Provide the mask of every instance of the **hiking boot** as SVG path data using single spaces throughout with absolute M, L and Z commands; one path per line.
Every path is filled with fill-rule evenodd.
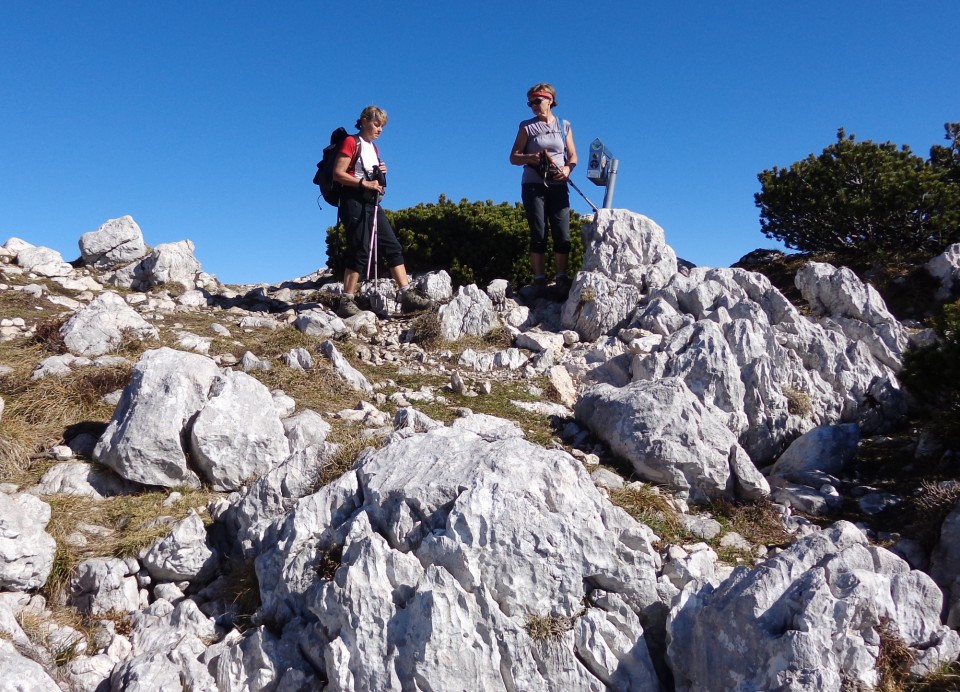
M 534 278 L 532 283 L 524 286 L 520 289 L 519 294 L 522 299 L 527 302 L 531 302 L 543 298 L 547 297 L 548 293 L 547 281 L 546 277 Z
M 434 303 L 432 299 L 420 289 L 411 287 L 401 292 L 400 304 L 402 312 L 407 313 L 429 309 Z
M 348 318 L 358 314 L 362 311 L 357 304 L 354 296 L 345 295 L 341 295 L 336 311 L 337 316 L 344 318 Z
M 549 289 L 551 299 L 560 302 L 566 301 L 570 290 L 572 286 L 572 280 L 566 275 L 555 278 L 555 282 Z

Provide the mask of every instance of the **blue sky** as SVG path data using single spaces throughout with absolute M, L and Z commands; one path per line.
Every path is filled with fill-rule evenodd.
M 352 125 L 364 105 L 379 104 L 391 118 L 378 145 L 391 170 L 386 208 L 399 209 L 439 198 L 519 202 L 519 170 L 506 159 L 519 122 L 529 115 L 524 92 L 535 82 L 550 81 L 558 90 L 557 114 L 570 121 L 582 158 L 593 138 L 601 138 L 621 162 L 613 205 L 647 215 L 662 226 L 678 255 L 700 265 L 727 266 L 757 247 L 778 247 L 762 235 L 753 199 L 760 170 L 790 164 L 831 144 L 840 126 L 859 138 L 906 144 L 923 157 L 944 138 L 943 123 L 960 119 L 956 33 L 960 15 L 958 0 L 899 2 L 888 1 L 586 2 L 367 2 L 171 0 L 160 2 L 6 0 L 0 6 L 0 242 L 13 235 L 57 250 L 68 260 L 78 257 L 77 239 L 109 219 L 131 214 L 150 245 L 190 238 L 203 267 L 227 283 L 279 282 L 325 266 L 324 230 L 335 222 L 335 208 L 318 208 L 311 175 L 332 128 Z M 599 206 L 605 191 L 586 180 L 583 166 L 573 180 Z M 573 207 L 584 214 L 589 206 L 573 193 Z

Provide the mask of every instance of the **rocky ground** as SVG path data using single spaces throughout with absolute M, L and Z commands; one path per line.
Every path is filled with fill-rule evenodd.
M 48 249 L 12 238 L 0 250 L 0 659 L 33 689 L 770 689 L 861 689 L 925 684 L 949 690 L 960 641 L 955 632 L 958 562 L 951 540 L 957 502 L 955 453 L 913 427 L 896 375 L 904 349 L 934 337 L 917 322 L 900 323 L 868 284 L 825 263 L 803 262 L 789 291 L 748 270 L 682 270 L 655 223 L 624 211 L 595 225 L 583 271 L 565 303 L 512 294 L 505 282 L 454 289 L 443 272 L 417 278 L 442 308 L 403 317 L 389 282 L 367 287 L 370 311 L 344 321 L 332 315 L 338 284 L 324 271 L 274 286 L 225 286 L 203 273 L 188 241 L 148 249 L 132 218 L 115 219 L 80 239 L 81 257 L 73 266 Z

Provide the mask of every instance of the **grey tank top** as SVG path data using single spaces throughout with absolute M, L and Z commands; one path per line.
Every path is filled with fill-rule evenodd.
M 563 132 L 564 127 L 569 131 L 569 122 L 555 117 L 553 122 L 548 124 L 535 117 L 521 122 L 520 127 L 524 129 L 527 135 L 527 141 L 524 153 L 539 153 L 545 150 L 553 162 L 560 168 L 565 164 L 565 150 Z M 523 169 L 521 184 L 534 183 L 544 184 L 544 178 L 538 174 L 535 168 L 525 165 Z M 550 184 L 565 184 L 559 181 L 546 181 Z

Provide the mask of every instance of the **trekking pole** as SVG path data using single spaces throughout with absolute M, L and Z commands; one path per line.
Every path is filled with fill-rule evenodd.
M 377 265 L 378 261 L 377 252 L 377 223 L 379 204 L 378 202 L 374 204 L 372 225 L 371 226 L 370 247 L 368 255 L 367 276 L 369 281 L 371 274 L 371 264 L 373 269 L 373 280 L 375 284 L 377 280 Z
M 588 199 L 584 193 L 580 189 L 568 176 L 564 182 L 573 187 L 576 192 L 585 200 L 595 213 L 599 211 L 598 207 Z M 559 167 L 550 160 L 545 151 L 540 153 L 542 163 L 541 166 L 545 166 L 548 168 L 548 172 L 552 175 L 554 170 L 555 171 L 559 172 Z M 543 172 L 544 178 L 544 186 L 548 185 L 547 175 Z
M 588 203 L 595 213 L 599 212 L 598 207 L 588 199 L 585 195 L 579 188 L 572 180 L 568 178 L 566 182 L 573 187 L 576 192 Z

